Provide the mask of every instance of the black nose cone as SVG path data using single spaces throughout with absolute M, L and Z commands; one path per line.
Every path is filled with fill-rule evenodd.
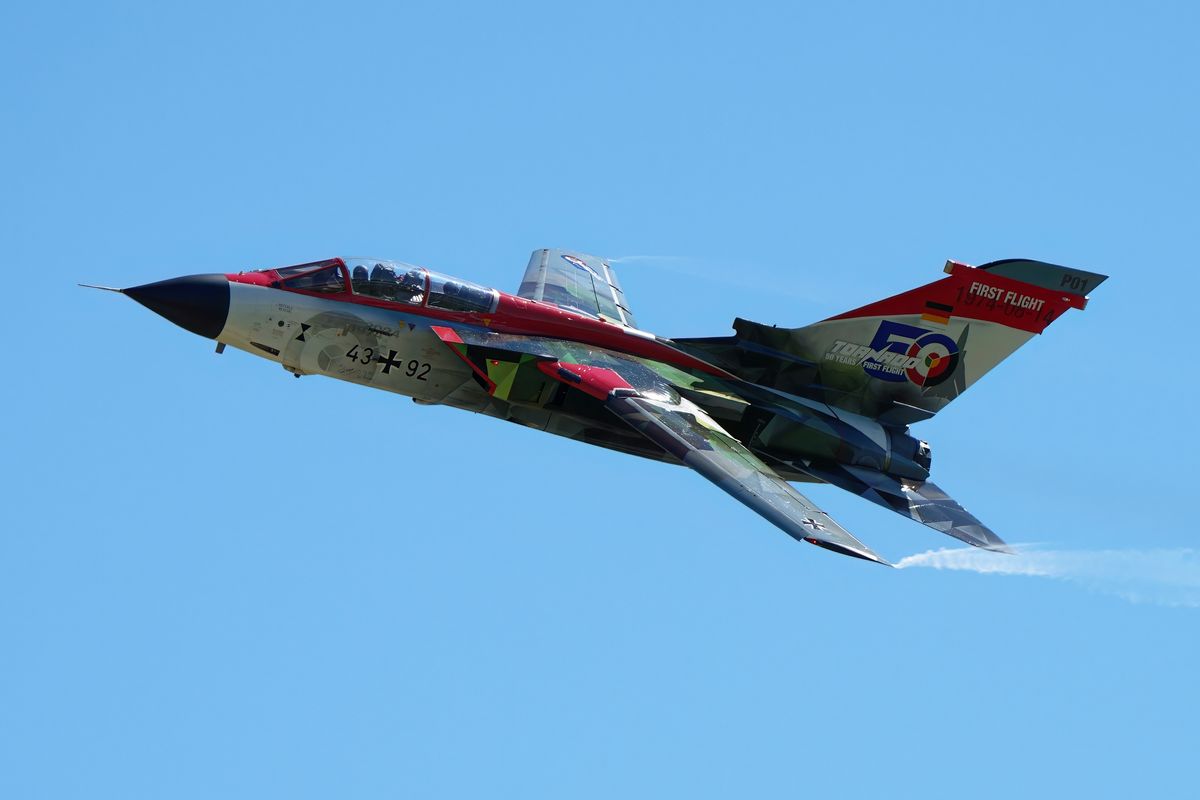
M 225 326 L 229 310 L 230 298 L 229 282 L 223 274 L 203 274 L 176 278 L 125 289 L 124 293 L 139 303 L 172 322 L 189 331 L 208 338 L 216 338 Z

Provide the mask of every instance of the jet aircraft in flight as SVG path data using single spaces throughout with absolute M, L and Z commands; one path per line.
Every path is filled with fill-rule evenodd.
M 377 259 L 335 258 L 292 266 L 176 278 L 117 291 L 193 333 L 280 364 L 293 375 L 323 375 L 412 397 L 418 404 L 454 406 L 637 456 L 688 466 L 793 537 L 842 554 L 887 564 L 789 483 L 825 481 L 974 546 L 1004 551 L 1005 542 L 930 480 L 931 447 L 911 434 L 910 426 L 933 417 L 996 365 L 1069 309 L 1086 307 L 1086 295 L 1107 276 L 1031 260 L 1009 259 L 974 267 L 947 261 L 944 278 L 804 327 L 782 328 L 736 318 L 732 337 L 667 339 L 639 328 L 608 260 L 579 253 L 544 248 L 534 252 L 515 295 L 404 263 Z

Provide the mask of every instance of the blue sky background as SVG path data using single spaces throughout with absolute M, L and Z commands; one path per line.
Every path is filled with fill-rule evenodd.
M 1094 585 L 1021 577 L 880 568 L 797 544 L 691 473 L 319 377 L 297 381 L 270 363 L 213 347 L 122 298 L 75 288 L 77 280 L 127 286 L 183 274 L 256 268 L 343 254 L 399 258 L 514 290 L 531 249 L 556 245 L 608 256 L 674 256 L 625 264 L 620 274 L 642 326 L 664 335 L 725 335 L 734 316 L 798 326 L 937 278 L 945 259 L 1039 258 L 1113 275 L 1084 313 L 1071 313 L 918 432 L 933 443 L 936 479 L 1005 538 L 1073 551 L 1195 548 L 1195 406 L 1198 14 L 1193 4 L 1009 3 L 990 4 L 528 5 L 7 4 L 1 11 L 0 237 L 7 255 L 9 369 L 0 401 L 0 795 L 7 798 L 815 796 L 1194 796 L 1200 609 L 1129 602 Z M 864 541 L 892 560 L 954 542 L 828 486 L 808 493 Z

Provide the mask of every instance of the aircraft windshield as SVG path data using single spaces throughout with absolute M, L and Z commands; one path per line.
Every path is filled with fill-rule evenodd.
M 345 291 L 344 273 L 336 260 L 330 260 L 283 268 L 275 270 L 283 282 L 283 286 L 288 289 L 322 293 L 337 293 Z
M 345 285 L 343 275 L 339 267 L 329 267 L 285 280 L 283 285 L 287 288 L 320 293 L 339 293 L 345 291 Z

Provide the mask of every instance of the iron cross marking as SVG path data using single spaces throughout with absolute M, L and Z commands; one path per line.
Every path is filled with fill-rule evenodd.
M 390 374 L 390 370 L 394 367 L 399 368 L 403 366 L 402 362 L 395 359 L 398 354 L 396 350 L 390 350 L 389 355 L 385 358 L 381 355 L 376 357 L 376 360 L 380 363 L 384 365 L 382 372 L 384 374 Z
M 802 524 L 806 525 L 816 531 L 820 531 L 825 529 L 825 525 L 810 517 L 802 520 Z

